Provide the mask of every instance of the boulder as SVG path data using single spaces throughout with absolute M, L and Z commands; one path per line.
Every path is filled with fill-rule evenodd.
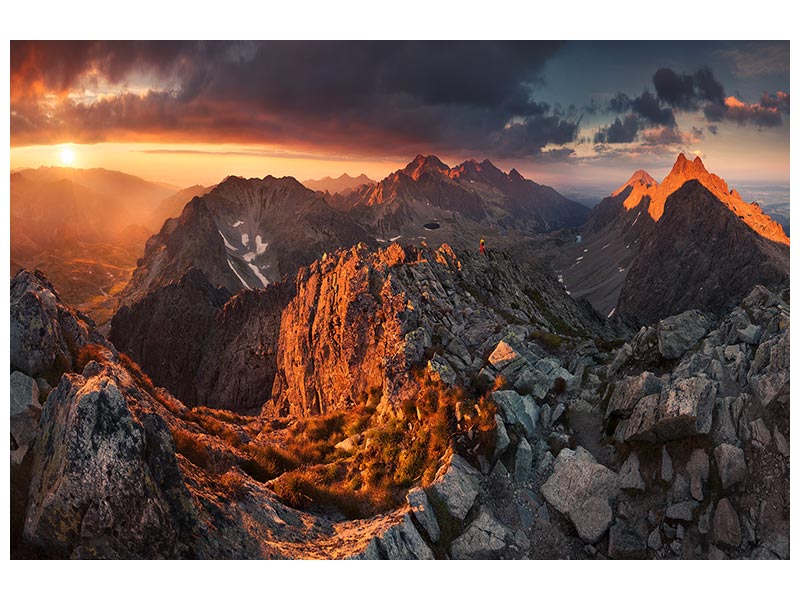
M 438 380 L 447 386 L 451 386 L 455 385 L 457 379 L 457 375 L 447 360 L 436 354 L 428 363 L 428 368 L 434 379 Z
M 644 372 L 638 375 L 627 377 L 616 383 L 614 390 L 609 401 L 606 413 L 606 419 L 613 415 L 626 417 L 630 415 L 640 400 L 649 395 L 661 393 L 662 381 L 650 372 Z
M 642 398 L 635 405 L 629 418 L 620 422 L 617 427 L 615 434 L 616 439 L 620 442 L 642 441 L 652 443 L 657 442 L 656 431 L 656 425 L 659 418 L 660 394 L 653 394 Z
M 671 360 L 678 358 L 697 344 L 708 332 L 712 323 L 703 313 L 697 310 L 689 310 L 662 320 L 658 323 L 657 332 L 659 353 L 664 357 Z
M 754 394 L 764 407 L 768 406 L 776 399 L 784 403 L 788 398 L 790 370 L 789 331 L 785 330 L 777 336 L 761 342 L 756 351 L 748 373 L 748 378 Z
M 761 338 L 761 327 L 760 327 L 751 323 L 745 327 L 738 330 L 738 339 L 749 345 L 757 345 Z
M 714 515 L 713 522 L 712 539 L 714 543 L 719 546 L 738 547 L 741 543 L 742 539 L 741 528 L 738 516 L 731 503 L 727 498 L 723 498 L 717 504 Z
M 658 420 L 655 426 L 655 432 L 658 439 L 663 440 L 671 440 L 701 434 L 709 433 L 712 421 L 712 414 L 716 396 L 717 384 L 703 376 L 699 376 L 681 380 L 662 390 L 659 403 Z
M 424 490 L 418 486 L 409 491 L 406 498 L 411 510 L 411 514 L 418 524 L 427 535 L 431 542 L 435 543 L 439 540 L 440 534 L 440 529 L 432 506 Z
M 557 510 L 569 518 L 575 527 L 580 538 L 588 543 L 595 543 L 605 533 L 613 517 L 610 503 L 618 496 L 620 485 L 618 476 L 612 471 L 596 462 L 592 456 L 580 446 L 574 451 L 566 448 L 561 450 L 555 462 L 553 473 L 541 488 L 542 493 L 547 501 Z
M 788 442 L 785 437 L 776 426 L 773 432 L 773 436 L 775 443 L 776 448 L 781 455 L 788 458 L 789 457 L 790 449 Z
M 410 514 L 406 513 L 400 523 L 389 528 L 379 537 L 373 538 L 365 550 L 359 555 L 352 557 L 358 559 L 376 560 L 380 559 L 395 560 L 433 560 L 435 557 L 431 549 L 427 546 L 411 520 Z
M 513 348 L 511 344 L 505 340 L 501 340 L 497 345 L 488 359 L 489 364 L 499 373 L 505 377 L 510 382 L 515 382 L 523 370 L 530 366 L 527 360 Z
M 459 520 L 463 520 L 471 508 L 479 492 L 480 473 L 459 455 L 453 454 L 447 463 L 443 465 L 432 485 L 431 489 L 445 504 L 450 515 Z
M 647 545 L 637 532 L 626 523 L 621 521 L 611 527 L 609 534 L 608 557 L 615 559 L 642 559 L 646 558 Z
M 503 421 L 499 414 L 495 414 L 494 418 L 495 422 L 495 450 L 492 459 L 496 460 L 503 454 L 510 444 L 510 439 Z
M 768 446 L 771 440 L 771 435 L 769 430 L 762 419 L 760 418 L 749 423 L 752 441 L 764 447 Z
M 539 419 L 539 408 L 530 396 L 520 396 L 516 391 L 510 390 L 501 390 L 492 393 L 492 399 L 500 409 L 505 421 L 506 425 L 519 425 L 528 439 L 533 439 L 536 427 L 536 424 Z
M 677 521 L 690 522 L 693 520 L 693 514 L 699 505 L 698 501 L 690 500 L 683 501 L 673 504 L 668 507 L 665 514 L 666 518 Z
M 656 529 L 652 530 L 648 537 L 647 545 L 651 550 L 657 551 L 661 549 L 663 545 L 660 531 L 657 527 Z
M 73 374 L 65 375 L 46 403 L 41 417 L 39 439 L 35 448 L 28 508 L 24 529 L 24 540 L 45 555 L 55 557 L 90 556 L 98 552 L 105 557 L 136 558 L 164 558 L 172 555 L 178 531 L 175 515 L 178 509 L 174 503 L 176 495 L 185 494 L 171 437 L 163 421 L 152 412 L 134 417 L 115 377 L 104 372 L 89 379 Z
M 660 473 L 662 481 L 667 482 L 671 482 L 673 477 L 673 471 L 672 462 L 669 454 L 665 445 L 662 448 L 661 465 Z
M 616 372 L 630 360 L 633 355 L 633 349 L 630 344 L 624 343 L 616 353 L 612 361 L 607 368 L 607 377 L 613 377 Z
M 690 489 L 692 497 L 698 501 L 702 501 L 704 497 L 703 489 L 708 479 L 710 467 L 708 455 L 703 449 L 697 448 L 692 453 L 686 467 L 686 471 L 690 478 Z
M 530 477 L 532 468 L 533 454 L 531 447 L 525 438 L 523 438 L 518 442 L 515 458 L 514 478 L 516 482 L 526 482 Z
M 514 542 L 514 533 L 498 521 L 486 507 L 482 506 L 479 511 L 478 515 L 459 537 L 454 540 L 451 545 L 451 555 L 453 559 L 461 560 L 497 558 L 500 552 L 510 544 Z
M 640 467 L 640 462 L 636 452 L 631 452 L 619 471 L 620 485 L 621 489 L 633 489 L 643 491 L 645 488 L 645 483 L 641 476 Z
M 721 444 L 714 449 L 714 456 L 719 476 L 723 489 L 727 489 L 732 486 L 745 480 L 747 475 L 747 471 L 744 452 L 741 448 L 736 447 L 729 444 Z

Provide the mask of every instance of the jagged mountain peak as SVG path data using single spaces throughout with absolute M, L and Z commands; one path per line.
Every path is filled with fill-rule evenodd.
M 758 205 L 744 202 L 736 190 L 731 190 L 723 179 L 717 175 L 708 171 L 699 155 L 690 161 L 684 154 L 680 152 L 669 174 L 659 183 L 634 182 L 632 186 L 630 180 L 614 194 L 622 193 L 629 185 L 632 189 L 622 205 L 629 211 L 640 205 L 645 198 L 649 198 L 648 212 L 655 222 L 663 216 L 666 203 L 670 195 L 677 191 L 688 181 L 696 180 L 749 227 L 765 238 L 789 246 L 789 240 L 780 225 L 764 214 Z
M 621 186 L 610 195 L 613 197 L 620 195 L 628 188 L 635 188 L 639 186 L 649 187 L 658 185 L 658 181 L 654 178 L 646 171 L 643 169 L 639 169 L 633 173 L 631 177 Z
M 446 174 L 450 171 L 450 167 L 444 163 L 436 155 L 425 155 L 419 154 L 401 171 L 416 181 L 425 173 Z

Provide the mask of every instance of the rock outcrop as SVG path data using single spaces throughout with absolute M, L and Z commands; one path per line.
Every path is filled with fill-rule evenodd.
M 362 245 L 316 262 L 298 273 L 295 295 L 283 312 L 277 350 L 278 369 L 269 410 L 281 414 L 317 414 L 354 405 L 373 393 L 379 394 L 387 410 L 414 394 L 414 381 L 407 376 L 410 370 L 425 363 L 447 382 L 468 386 L 483 368 L 487 379 L 502 375 L 523 388 L 526 382 L 541 399 L 557 378 L 572 379 L 534 340 L 538 334 L 552 344 L 560 344 L 564 336 L 576 336 L 589 328 L 608 336 L 610 326 L 584 304 L 573 301 L 547 273 L 522 272 L 507 254 L 495 251 L 486 256 L 464 251 L 456 254 L 447 244 L 437 249 L 394 246 L 372 253 Z M 499 358 L 510 346 L 524 348 L 524 356 Z M 489 364 L 484 363 L 485 354 L 493 354 Z
M 45 378 L 51 386 L 57 383 L 60 373 L 73 369 L 79 349 L 89 343 L 97 343 L 101 341 L 91 318 L 75 310 L 63 303 L 55 289 L 40 272 L 21 270 L 11 280 L 11 311 L 10 338 L 11 370 L 21 372 L 33 378 Z

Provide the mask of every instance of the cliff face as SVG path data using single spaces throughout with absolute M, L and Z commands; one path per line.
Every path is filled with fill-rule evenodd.
M 259 408 L 269 397 L 276 370 L 275 352 L 281 312 L 288 300 L 289 285 L 275 283 L 265 290 L 246 290 L 233 297 L 225 288 L 214 287 L 200 270 L 190 269 L 180 280 L 153 291 L 137 302 L 121 308 L 113 318 L 110 339 L 115 345 L 135 358 L 158 385 L 165 387 L 190 406 L 208 406 L 245 411 Z
M 278 372 L 269 409 L 282 414 L 316 414 L 347 407 L 379 392 L 386 410 L 397 406 L 416 389 L 408 370 L 427 363 L 451 383 L 469 384 L 479 371 L 488 352 L 511 329 L 524 339 L 537 331 L 568 335 L 589 331 L 609 333 L 611 327 L 586 304 L 574 301 L 547 272 L 522 272 L 506 253 L 490 251 L 486 256 L 462 251 L 457 255 L 447 244 L 438 249 L 402 247 L 396 244 L 372 254 L 363 245 L 321 260 L 300 271 L 296 284 L 296 294 L 283 313 L 277 351 Z
M 779 285 L 788 280 L 789 268 L 788 247 L 757 234 L 743 219 L 723 205 L 700 181 L 691 180 L 667 198 L 664 212 L 642 243 L 623 285 L 617 307 L 618 313 L 632 316 L 645 323 L 692 307 L 719 313 L 735 304 L 757 284 L 770 286 Z

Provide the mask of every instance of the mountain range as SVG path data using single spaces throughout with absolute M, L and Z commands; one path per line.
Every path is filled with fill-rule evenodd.
M 311 179 L 305 180 L 301 183 L 309 189 L 316 191 L 324 192 L 329 194 L 346 193 L 355 189 L 363 185 L 370 185 L 376 183 L 363 173 L 356 177 L 352 177 L 344 173 L 337 178 L 326 177 L 319 179 Z

